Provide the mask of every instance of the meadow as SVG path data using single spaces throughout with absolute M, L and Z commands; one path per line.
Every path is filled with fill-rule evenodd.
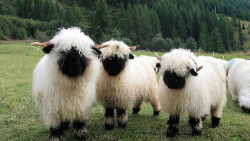
M 31 95 L 32 75 L 35 65 L 44 54 L 40 48 L 30 46 L 27 42 L 0 42 L 0 122 L 0 141 L 7 141 L 11 140 L 16 141 L 45 141 L 49 139 L 49 129 L 45 128 L 39 112 L 35 106 Z M 166 140 L 165 136 L 166 130 L 166 123 L 168 119 L 168 115 L 162 111 L 159 116 L 155 117 L 154 118 L 152 109 L 149 103 L 143 103 L 143 108 L 138 115 L 132 115 L 132 110 L 128 111 L 129 119 L 128 125 L 126 129 L 118 129 L 116 125 L 112 131 L 104 131 L 104 109 L 97 103 L 95 103 L 92 109 L 90 117 L 87 123 L 87 128 L 90 135 L 89 141 L 106 140 L 151 140 Z M 227 92 L 227 103 L 223 113 L 223 116 L 219 127 L 215 129 L 211 128 L 211 124 L 210 115 L 203 123 L 203 135 L 198 137 L 191 137 L 191 127 L 188 126 L 188 119 L 187 115 L 182 115 L 179 126 L 179 133 L 174 140 L 235 140 L 250 141 L 250 115 L 243 112 L 236 102 L 231 101 L 231 96 Z M 237 57 L 244 58 L 248 58 L 250 57 L 241 53 L 233 53 L 231 54 L 215 54 L 215 57 L 220 58 L 224 58 L 227 60 Z M 65 140 L 74 140 L 73 128 L 70 128 L 65 136 Z M 138 52 L 132 52 L 137 55 L 153 55 L 153 52 Z M 203 54 L 211 56 L 214 54 Z M 164 53 L 158 53 L 161 55 Z

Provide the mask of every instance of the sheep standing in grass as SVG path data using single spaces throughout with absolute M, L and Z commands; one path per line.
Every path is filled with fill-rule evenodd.
M 50 140 L 62 140 L 63 138 L 64 130 L 68 128 L 71 120 L 73 122 L 73 126 L 75 129 L 75 134 L 76 138 L 82 140 L 88 138 L 87 130 L 85 129 L 86 125 L 85 121 L 89 115 L 92 104 L 94 102 L 96 93 L 96 82 L 99 72 L 100 64 L 95 54 L 97 50 L 93 48 L 94 42 L 78 28 L 72 28 L 66 29 L 61 29 L 53 39 L 43 44 L 39 43 L 34 43 L 33 45 L 46 46 L 42 49 L 46 53 L 36 66 L 34 70 L 33 76 L 32 95 L 36 105 L 40 109 L 45 125 L 50 128 L 51 135 Z
M 118 128 L 125 128 L 127 124 L 128 118 L 126 112 L 127 109 L 133 109 L 133 113 L 138 113 L 141 109 L 141 105 L 142 101 L 149 101 L 152 106 L 154 111 L 154 115 L 158 115 L 160 111 L 160 104 L 158 100 L 157 93 L 158 87 L 156 79 L 156 75 L 154 70 L 150 63 L 145 59 L 141 57 L 134 57 L 131 53 L 130 49 L 127 45 L 120 41 L 111 40 L 102 44 L 101 46 L 109 46 L 101 50 L 102 54 L 101 55 L 102 68 L 101 66 L 100 74 L 97 85 L 97 98 L 99 102 L 105 109 L 105 129 L 109 130 L 114 128 L 114 109 L 117 109 Z M 133 46 L 131 50 L 134 50 Z
M 233 100 L 238 100 L 238 102 L 243 111 L 247 113 L 250 113 L 250 62 L 249 60 L 237 59 L 233 59 L 229 61 L 228 70 L 228 79 L 227 77 L 229 91 L 230 91 Z
M 167 130 L 166 137 L 172 137 L 176 136 L 179 130 L 178 125 L 181 113 L 188 113 L 189 117 L 189 123 L 192 128 L 192 135 L 195 136 L 201 135 L 202 128 L 202 124 L 201 117 L 210 113 L 211 111 L 212 121 L 212 126 L 213 128 L 217 127 L 222 116 L 222 110 L 225 105 L 226 101 L 226 79 L 225 72 L 222 65 L 216 64 L 216 61 L 212 60 L 205 59 L 199 58 L 189 51 L 184 49 L 175 49 L 168 53 L 167 53 L 161 57 L 157 56 L 161 63 L 159 86 L 159 96 L 162 107 L 165 111 L 169 113 L 169 119 L 167 122 Z M 203 64 L 203 70 L 202 66 L 198 66 Z

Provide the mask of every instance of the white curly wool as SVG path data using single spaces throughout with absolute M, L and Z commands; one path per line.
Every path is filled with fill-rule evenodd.
M 56 128 L 60 123 L 64 121 L 79 120 L 81 121 L 86 119 L 89 115 L 92 105 L 95 99 L 96 91 L 96 82 L 99 72 L 99 68 L 100 64 L 97 58 L 92 52 L 91 47 L 95 43 L 78 28 L 70 28 L 68 29 L 61 29 L 57 34 L 50 42 L 55 45 L 51 52 L 43 56 L 36 66 L 33 73 L 32 95 L 36 105 L 40 109 L 45 125 L 48 127 Z M 63 74 L 59 69 L 58 63 L 57 63 L 61 56 L 60 51 L 69 51 L 72 46 L 76 47 L 79 53 L 83 54 L 91 60 L 85 71 L 82 75 L 75 78 L 70 78 Z
M 238 100 L 240 106 L 245 108 L 250 109 L 250 61 L 248 60 L 240 59 L 236 58 L 229 61 L 228 70 L 228 78 L 227 76 L 228 87 L 231 94 L 233 100 Z
M 129 109 L 133 108 L 139 104 L 144 100 L 150 102 L 155 110 L 160 111 L 160 105 L 158 99 L 157 93 L 158 87 L 156 79 L 156 75 L 154 70 L 149 62 L 143 57 L 138 56 L 133 59 L 129 59 L 125 64 L 125 68 L 116 76 L 109 76 L 107 72 L 101 66 L 100 74 L 97 85 L 97 98 L 100 104 L 105 108 L 110 107 L 114 107 L 124 109 Z M 111 56 L 115 54 L 120 57 L 124 59 L 124 56 L 128 56 L 130 52 L 129 48 L 127 45 L 120 41 L 111 40 L 102 44 L 103 45 L 109 45 L 109 47 L 102 49 L 102 59 Z
M 221 118 L 222 114 L 222 109 L 225 105 L 226 101 L 226 80 L 225 71 L 221 63 L 216 63 L 219 61 L 213 58 L 197 57 L 192 53 L 188 50 L 182 49 L 175 49 L 170 52 L 162 56 L 161 67 L 160 71 L 161 75 L 159 82 L 159 95 L 161 104 L 163 109 L 171 115 L 177 115 L 181 113 L 188 113 L 192 117 L 200 119 L 201 116 L 209 114 L 211 107 L 218 110 L 212 112 L 213 116 Z M 166 70 L 176 72 L 178 76 L 185 77 L 185 84 L 184 88 L 180 89 L 169 89 L 167 85 L 163 82 L 163 75 Z M 190 69 L 197 67 L 201 65 L 204 67 L 198 72 L 198 76 L 193 76 L 189 73 Z

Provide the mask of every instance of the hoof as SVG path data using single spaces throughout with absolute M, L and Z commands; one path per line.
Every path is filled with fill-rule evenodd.
M 127 125 L 127 122 L 124 123 L 118 122 L 118 128 L 125 129 Z
M 59 136 L 52 136 L 50 139 L 50 141 L 63 141 L 64 140 L 62 136 L 57 137 Z
M 168 128 L 167 130 L 166 137 L 172 138 L 176 136 L 178 134 L 179 130 L 178 128 L 170 128 L 172 129 Z
M 220 120 L 222 118 L 215 117 L 213 117 L 211 118 L 212 122 L 212 128 L 215 128 L 219 126 Z
M 154 116 L 158 116 L 160 112 L 161 111 L 154 111 L 153 115 L 154 113 Z
M 84 129 L 86 128 L 75 131 L 75 136 L 76 140 L 80 140 L 83 141 L 88 139 L 89 138 L 89 134 L 88 134 L 86 129 Z
M 192 135 L 193 136 L 200 136 L 202 132 L 200 131 L 202 130 L 193 130 Z
M 138 114 L 138 112 L 142 109 L 137 108 L 133 108 L 133 113 L 131 114 Z
M 105 130 L 112 130 L 114 128 L 114 124 L 105 124 Z

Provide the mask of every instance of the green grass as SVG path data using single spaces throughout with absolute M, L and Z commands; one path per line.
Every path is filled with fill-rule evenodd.
M 0 125 L 0 141 L 6 141 L 10 140 L 19 141 L 38 141 L 46 141 L 49 137 L 49 130 L 45 128 L 39 112 L 35 107 L 34 103 L 31 96 L 32 73 L 36 64 L 43 55 L 42 51 L 23 42 L 4 42 L 0 44 Z M 87 127 L 90 136 L 89 140 L 139 140 L 165 140 L 166 122 L 168 119 L 168 115 L 162 111 L 158 117 L 152 116 L 152 109 L 149 103 L 143 103 L 143 108 L 138 115 L 131 115 L 132 110 L 128 111 L 129 115 L 129 120 L 127 128 L 124 130 L 117 129 L 117 124 L 114 130 L 110 131 L 104 131 L 104 110 L 99 104 L 95 103 L 92 109 L 90 119 L 88 120 Z M 232 101 L 230 95 L 228 94 L 227 104 L 224 110 L 220 126 L 212 130 L 210 116 L 203 124 L 203 135 L 199 137 L 192 137 L 190 128 L 188 125 L 188 119 L 187 115 L 181 116 L 181 119 L 179 127 L 180 131 L 177 137 L 173 139 L 180 140 L 250 140 L 250 115 L 243 113 L 238 104 Z M 74 140 L 73 131 L 71 127 L 65 135 L 66 140 Z M 230 59 L 238 56 L 234 54 L 216 54 L 216 57 L 221 57 L 225 56 L 226 59 Z M 134 52 L 134 54 L 139 55 L 144 54 L 149 55 L 153 55 L 153 53 L 143 52 Z M 239 57 L 247 58 L 247 56 L 242 55 Z

